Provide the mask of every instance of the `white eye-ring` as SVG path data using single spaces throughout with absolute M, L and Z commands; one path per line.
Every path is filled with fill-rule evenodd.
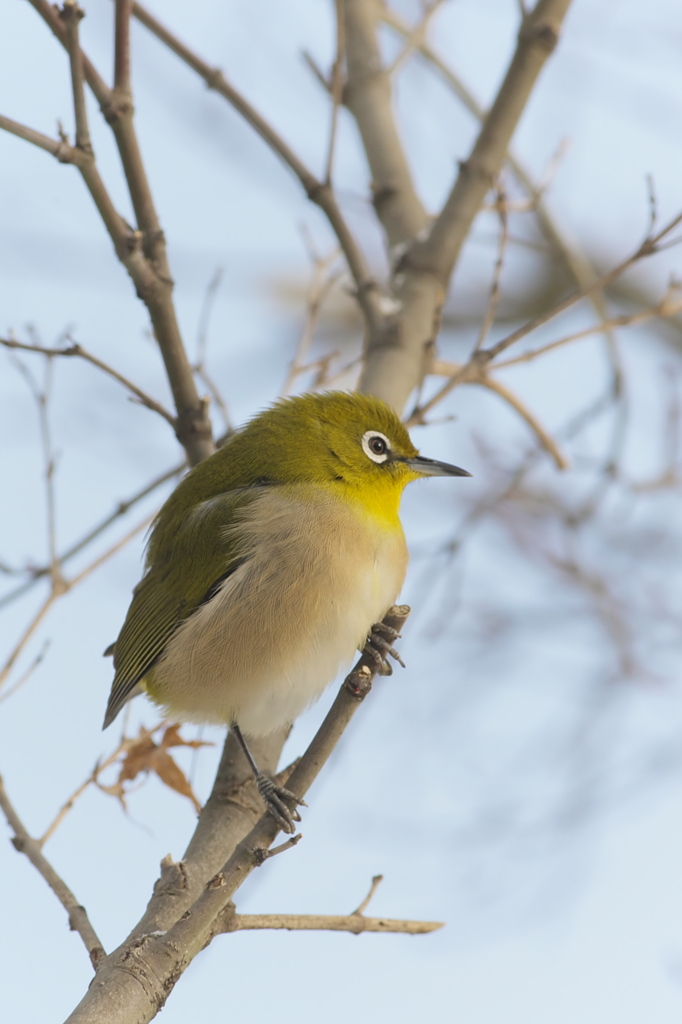
M 362 438 L 362 448 L 366 455 L 375 463 L 383 463 L 387 461 L 390 451 L 390 440 L 383 434 L 374 430 L 366 431 Z

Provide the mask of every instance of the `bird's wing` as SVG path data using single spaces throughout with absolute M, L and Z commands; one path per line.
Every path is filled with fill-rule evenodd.
M 104 729 L 112 722 L 127 700 L 139 692 L 138 684 L 162 654 L 177 627 L 203 604 L 214 596 L 223 580 L 238 568 L 244 560 L 230 529 L 257 495 L 259 488 L 251 488 L 226 493 L 213 498 L 172 530 L 164 544 L 156 543 L 156 558 L 136 588 L 121 632 L 114 645 L 115 674 L 104 720 Z

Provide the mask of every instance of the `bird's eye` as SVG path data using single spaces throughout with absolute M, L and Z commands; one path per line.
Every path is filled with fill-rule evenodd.
M 365 453 L 371 460 L 377 463 L 382 463 L 387 461 L 390 450 L 390 443 L 388 438 L 384 435 L 376 431 L 368 431 L 363 435 L 362 442 L 362 446 Z

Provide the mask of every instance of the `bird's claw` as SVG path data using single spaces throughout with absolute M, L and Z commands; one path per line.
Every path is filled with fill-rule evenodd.
M 396 630 L 382 622 L 373 624 L 364 649 L 364 653 L 372 657 L 376 664 L 378 673 L 386 676 L 391 675 L 393 670 L 388 658 L 391 657 L 403 667 L 405 666 L 399 653 L 393 648 L 392 643 L 401 635 Z
M 292 835 L 296 829 L 295 823 L 302 820 L 296 806 L 307 806 L 305 801 L 295 796 L 292 792 L 285 788 L 277 785 L 267 776 L 260 771 L 256 777 L 258 791 L 266 806 L 267 810 L 274 819 L 282 831 Z

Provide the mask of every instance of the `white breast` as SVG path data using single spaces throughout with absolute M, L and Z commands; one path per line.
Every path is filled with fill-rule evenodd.
M 224 583 L 218 593 L 180 626 L 154 670 L 153 692 L 174 715 L 195 721 L 236 722 L 247 736 L 263 736 L 296 718 L 352 660 L 371 628 L 397 599 L 404 577 L 408 557 L 402 529 L 380 526 L 360 510 L 308 485 L 293 489 L 268 488 L 252 504 L 237 530 L 246 541 L 247 559 Z

